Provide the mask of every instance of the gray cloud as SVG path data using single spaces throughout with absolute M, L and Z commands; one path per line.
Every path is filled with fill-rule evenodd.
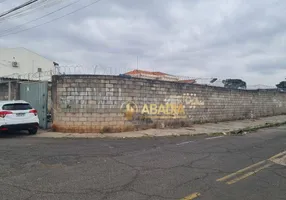
M 257 72 L 263 75 L 264 74 L 274 74 L 278 72 L 284 71 L 285 74 L 286 70 L 286 62 L 285 58 L 274 58 L 270 59 L 261 59 L 260 63 L 258 62 L 256 62 L 248 67 L 248 71 L 253 72 Z
M 282 0 L 270 0 L 266 1 L 256 0 L 251 1 L 241 0 L 235 0 L 231 1 L 223 0 L 214 1 L 210 0 L 148 0 L 144 1 L 124 0 L 104 0 L 88 8 L 67 17 L 31 30 L 1 38 L 3 30 L 35 18 L 51 11 L 64 4 L 60 4 L 29 15 L 0 22 L 0 46 L 11 47 L 22 46 L 32 50 L 63 64 L 81 64 L 88 67 L 98 64 L 124 69 L 129 68 L 136 68 L 136 58 L 139 57 L 139 68 L 195 77 L 201 77 L 242 78 L 250 84 L 264 84 L 273 85 L 284 78 L 281 72 L 285 72 L 286 52 L 285 44 L 286 38 L 286 21 L 284 11 L 286 7 L 286 2 Z M 83 0 L 60 12 L 25 26 L 27 28 L 54 18 L 89 3 L 89 0 Z M 12 6 L 7 3 L 1 8 L 8 8 Z M 24 1 L 16 0 L 12 4 Z M 69 0 L 65 4 L 75 1 Z

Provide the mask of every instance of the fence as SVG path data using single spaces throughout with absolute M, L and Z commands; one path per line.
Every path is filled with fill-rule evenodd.
M 81 75 L 85 74 L 86 75 L 90 74 L 91 75 L 116 75 L 123 74 L 133 69 L 126 67 L 109 67 L 98 65 L 88 67 L 79 65 L 74 65 L 76 66 L 58 66 L 56 70 L 57 74 L 76 75 L 80 74 Z
M 127 67 L 108 67 L 100 65 L 95 65 L 89 67 L 80 65 L 76 65 L 72 66 L 70 65 L 68 66 L 59 66 L 52 70 L 34 73 L 18 74 L 17 73 L 2 77 L 0 77 L 0 83 L 4 81 L 10 80 L 37 81 L 51 81 L 51 77 L 54 75 L 109 75 L 118 76 L 127 72 L 135 70 Z M 153 76 L 148 77 L 141 74 L 133 74 L 132 77 L 145 78 L 150 79 L 165 80 L 182 82 L 187 83 L 196 83 L 196 84 L 212 86 L 217 87 L 226 87 L 226 84 L 224 82 L 225 79 L 221 79 L 214 77 L 205 77 L 203 78 L 199 77 L 181 76 L 171 75 L 159 77 L 160 76 Z M 276 90 L 276 86 L 272 86 L 266 85 L 259 84 L 255 85 L 246 85 L 246 87 L 235 87 L 238 89 L 242 89 L 253 90 L 257 89 Z
M 277 115 L 286 113 L 286 95 L 277 91 L 267 91 L 255 90 L 251 91 L 213 87 L 196 84 L 179 84 L 167 81 L 159 81 L 147 79 L 128 78 L 117 76 L 64 75 L 66 76 L 54 76 L 52 83 L 53 93 L 52 97 L 53 105 L 53 127 L 56 131 L 71 132 L 112 132 L 136 130 L 160 127 L 175 127 L 188 126 L 193 123 L 217 122 L 229 120 L 252 119 L 261 117 Z
M 0 82 L 6 82 L 10 80 L 27 81 L 51 81 L 51 77 L 56 74 L 55 70 L 48 70 L 50 71 L 46 71 L 33 73 L 20 74 L 16 73 L 13 74 L 0 77 Z

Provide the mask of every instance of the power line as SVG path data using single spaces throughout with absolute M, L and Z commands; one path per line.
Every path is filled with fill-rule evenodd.
M 28 23 L 34 22 L 41 19 L 45 18 L 45 17 L 53 14 L 70 6 L 79 2 L 80 1 L 82 0 L 78 0 L 76 1 L 71 3 L 56 10 L 52 12 L 46 14 L 40 17 L 30 21 L 24 23 L 13 27 L 8 29 L 3 30 L 3 32 L 0 32 L 0 37 L 1 37 L 3 33 L 12 31 L 18 28 L 20 28 L 27 24 L 30 24 Z
M 24 3 L 9 10 L 1 14 L 0 13 L 0 18 L 9 14 L 11 14 L 11 13 L 16 11 L 20 9 L 30 5 L 40 0 L 31 0 L 29 1 Z
M 50 23 L 65 17 L 72 14 L 84 9 L 88 7 L 101 1 L 103 0 L 98 0 L 94 2 L 93 2 L 82 7 L 66 14 L 59 17 L 53 19 L 44 23 L 34 26 L 33 26 L 29 28 L 24 29 L 13 33 L 2 35 L 1 34 L 0 38 L 5 37 L 9 35 L 17 34 L 18 33 L 33 29 L 34 28 L 36 28 Z
M 18 18 L 25 16 L 33 12 L 37 12 L 35 11 L 40 10 L 51 7 L 66 1 L 72 1 L 70 0 L 43 0 L 43 1 L 36 3 L 24 8 L 24 9 L 19 10 L 11 14 L 7 15 L 2 18 L 0 18 L 0 23 L 2 23 L 6 20 L 12 19 L 17 17 Z
M 52 5 L 58 1 L 65 1 L 63 0 L 41 0 L 43 1 L 39 1 L 36 3 L 32 4 L 28 6 L 23 9 L 18 10 L 12 13 L 1 18 L 0 19 L 0 23 L 2 23 L 6 20 L 9 19 L 26 15 L 31 12 L 37 9 L 44 8 L 50 6 L 54 6 Z

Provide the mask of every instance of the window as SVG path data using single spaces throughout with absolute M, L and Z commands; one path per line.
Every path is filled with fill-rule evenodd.
M 28 110 L 32 109 L 31 105 L 24 103 L 16 103 L 14 104 L 7 104 L 3 105 L 2 109 L 5 110 Z

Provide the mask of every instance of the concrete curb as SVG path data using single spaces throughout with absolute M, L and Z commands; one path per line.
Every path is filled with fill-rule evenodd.
M 213 137 L 225 135 L 243 135 L 246 133 L 254 132 L 260 129 L 275 127 L 281 126 L 286 124 L 286 121 L 282 122 L 274 123 L 266 123 L 263 125 L 256 126 L 243 128 L 224 132 L 203 133 L 191 134 L 177 134 L 162 136 L 155 136 L 149 135 L 145 137 L 171 137 L 188 136 L 208 136 Z M 136 138 L 135 136 L 134 138 Z
M 206 135 L 210 136 L 214 136 L 227 135 L 244 135 L 246 133 L 254 132 L 260 129 L 275 127 L 281 126 L 286 124 L 286 121 L 282 122 L 274 123 L 266 123 L 263 125 L 256 126 L 243 128 L 242 129 L 238 129 L 225 132 L 219 132 L 208 134 Z
M 163 129 L 158 130 L 158 129 L 151 131 L 151 133 L 145 132 L 135 132 L 112 134 L 79 134 L 67 133 L 47 132 L 43 133 L 35 135 L 36 136 L 31 136 L 29 137 L 51 138 L 66 138 L 64 139 L 71 138 L 100 138 L 119 139 L 146 138 L 165 137 L 169 137 L 192 136 L 203 136 L 212 137 L 226 135 L 237 135 L 237 136 L 256 131 L 260 129 L 280 126 L 286 124 L 286 121 L 279 121 L 281 122 L 274 121 L 276 122 L 265 122 L 258 125 L 252 126 L 248 126 L 244 128 L 240 128 L 231 130 L 231 129 L 225 131 L 217 132 L 208 132 L 210 131 L 204 132 L 205 131 L 193 133 L 188 132 L 188 129 L 184 130 L 180 130 L 184 132 L 185 133 L 172 133 L 176 131 L 176 130 L 170 132 L 170 130 L 166 130 L 166 133 L 162 134 L 158 134 L 158 132 L 163 131 L 165 130 Z
M 256 126 L 243 128 L 239 129 L 235 129 L 230 131 L 222 132 L 205 133 L 187 134 L 177 134 L 162 136 L 155 136 L 149 135 L 145 137 L 171 137 L 188 136 L 210 136 L 212 137 L 226 135 L 244 135 L 247 131 L 247 133 L 254 132 L 260 129 L 275 127 L 281 126 L 286 124 L 286 121 L 282 122 L 274 123 L 266 123 L 263 125 Z

